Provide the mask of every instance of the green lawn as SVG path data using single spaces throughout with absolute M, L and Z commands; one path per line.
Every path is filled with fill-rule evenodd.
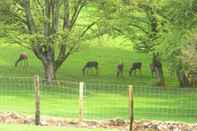
M 3 131 L 118 131 L 114 129 L 115 130 L 109 129 L 95 129 L 79 128 L 63 128 L 47 127 L 38 127 L 34 126 L 18 125 L 11 125 L 1 124 L 0 126 L 0 130 Z
M 197 98 L 196 89 L 183 89 L 177 88 L 177 84 L 175 79 L 173 76 L 169 77 L 165 61 L 164 64 L 165 74 L 167 81 L 167 85 L 171 85 L 166 89 L 162 89 L 152 86 L 154 81 L 151 76 L 148 66 L 151 60 L 151 55 L 141 54 L 134 51 L 127 45 L 121 45 L 114 43 L 110 47 L 104 44 L 87 45 L 82 46 L 81 50 L 77 51 L 66 61 L 57 74 L 57 78 L 63 80 L 63 82 L 57 82 L 53 84 L 53 88 L 45 87 L 46 83 L 42 81 L 41 86 L 42 87 L 41 94 L 41 115 L 59 116 L 69 118 L 77 118 L 79 113 L 78 104 L 78 88 L 79 84 L 78 81 L 86 81 L 85 98 L 85 118 L 90 119 L 108 119 L 117 118 L 128 119 L 128 102 L 127 94 L 128 84 L 134 84 L 134 95 L 135 119 L 147 119 L 166 120 L 196 122 L 197 118 L 197 106 L 196 102 Z M 0 78 L 0 112 L 11 111 L 24 113 L 33 115 L 34 111 L 34 94 L 32 75 L 39 74 L 42 76 L 43 70 L 39 61 L 35 58 L 31 52 L 27 51 L 30 55 L 28 67 L 19 66 L 18 68 L 14 68 L 14 63 L 17 58 L 19 53 L 27 50 L 12 46 L 0 46 L 0 76 L 3 78 Z M 96 76 L 94 71 L 91 71 L 89 76 L 82 77 L 81 70 L 84 63 L 89 60 L 97 60 L 99 63 L 99 76 Z M 135 61 L 139 61 L 143 62 L 143 70 L 142 74 L 135 77 L 128 77 L 128 71 L 130 64 Z M 121 62 L 122 60 L 125 65 L 125 74 L 124 78 L 117 79 L 115 76 L 115 70 L 116 64 Z M 5 76 L 30 76 L 30 78 L 12 78 L 14 79 Z

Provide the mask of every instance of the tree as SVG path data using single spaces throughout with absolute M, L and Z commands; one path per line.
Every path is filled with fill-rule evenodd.
M 164 54 L 163 56 L 172 66 L 171 65 L 171 70 L 175 70 L 176 71 L 177 79 L 179 83 L 180 87 L 188 87 L 189 85 L 189 81 L 187 76 L 188 66 L 191 61 L 188 63 L 184 62 L 187 60 L 183 58 L 184 54 L 183 52 L 188 49 L 188 43 L 190 43 L 191 39 L 191 35 L 189 34 L 195 34 L 197 27 L 197 19 L 196 15 L 197 11 L 196 9 L 197 1 L 195 0 L 170 0 L 168 1 L 167 1 L 163 8 L 162 15 L 165 19 L 166 19 L 167 23 L 164 28 L 168 31 L 163 33 L 162 32 L 162 36 L 160 40 L 161 44 L 156 48 L 159 50 Z
M 158 39 L 159 39 L 162 32 L 162 26 L 163 26 L 165 22 L 161 15 L 159 14 L 162 3 L 155 0 L 143 0 L 133 1 L 127 2 L 129 1 L 124 0 L 122 5 L 119 7 L 121 7 L 118 12 L 115 12 L 116 16 L 114 14 L 116 21 L 111 20 L 111 23 L 113 31 L 119 35 L 123 35 L 126 38 L 133 42 L 135 46 L 134 47 L 139 51 L 144 53 L 157 52 L 155 49 L 156 46 L 159 45 Z M 164 77 L 163 68 L 159 53 L 155 53 L 153 59 L 153 64 L 156 65 L 155 68 L 156 74 L 156 78 L 158 82 L 157 84 L 162 86 L 165 85 L 165 81 Z
M 54 79 L 57 71 L 63 63 L 70 55 L 79 45 L 81 40 L 84 39 L 85 35 L 91 34 L 90 30 L 94 25 L 97 30 L 96 24 L 97 26 L 99 22 L 97 18 L 92 16 L 92 19 L 87 19 L 90 17 L 87 17 L 85 22 L 81 22 L 82 17 L 81 14 L 86 15 L 82 10 L 86 7 L 88 8 L 88 4 L 92 4 L 91 12 L 96 10 L 96 6 L 103 2 L 96 1 L 86 0 L 2 0 L 0 3 L 0 14 L 2 14 L 1 22 L 5 26 L 3 26 L 5 34 L 9 39 L 18 44 L 32 50 L 35 55 L 42 63 L 44 68 L 45 77 L 49 83 Z
M 185 48 L 181 50 L 181 53 L 180 58 L 184 65 L 188 65 L 187 66 L 186 70 L 191 71 L 192 71 L 196 72 L 197 70 L 197 33 L 192 34 L 189 38 L 191 39 L 187 42 L 189 42 L 185 47 Z

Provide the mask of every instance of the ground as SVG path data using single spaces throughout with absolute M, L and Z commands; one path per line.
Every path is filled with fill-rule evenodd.
M 70 120 L 64 118 L 56 117 L 42 117 L 41 122 L 39 127 L 36 127 L 32 126 L 34 123 L 34 118 L 30 116 L 27 116 L 15 113 L 8 112 L 6 113 L 0 113 L 0 122 L 5 124 L 0 124 L 1 129 L 10 131 L 10 125 L 5 125 L 8 124 L 8 123 L 13 125 L 11 125 L 11 126 L 21 130 L 44 130 L 48 131 L 53 130 L 51 129 L 60 131 L 64 129 L 64 130 L 68 131 L 73 130 L 85 130 L 85 127 L 87 130 L 91 130 L 108 131 L 128 131 L 129 127 L 129 122 L 127 121 L 122 120 L 118 119 L 99 121 L 95 120 L 88 121 L 86 120 L 82 122 Z M 151 121 L 146 120 L 140 121 L 134 121 L 133 126 L 133 131 L 176 131 L 174 130 L 183 131 L 196 131 L 197 129 L 197 125 L 195 124 L 179 123 L 171 122 Z M 17 126 L 12 124 L 17 124 L 19 125 Z M 60 127 L 58 128 L 53 128 L 55 127 Z
M 78 118 L 78 91 L 79 81 L 86 81 L 85 112 L 85 117 L 89 119 L 108 119 L 115 118 L 128 119 L 128 99 L 127 95 L 128 85 L 131 84 L 134 86 L 135 104 L 134 102 L 135 114 L 135 119 L 163 120 L 161 121 L 169 120 L 189 122 L 194 123 L 196 120 L 196 113 L 197 105 L 194 103 L 197 97 L 196 93 L 196 89 L 182 89 L 178 88 L 175 76 L 169 76 L 166 62 L 163 61 L 164 65 L 165 75 L 167 82 L 167 88 L 163 89 L 159 87 L 154 87 L 154 81 L 149 70 L 149 63 L 151 63 L 151 54 L 143 54 L 134 50 L 131 43 L 121 44 L 119 40 L 110 40 L 110 45 L 106 43 L 96 41 L 90 44 L 84 43 L 79 50 L 76 50 L 65 62 L 57 73 L 57 79 L 64 81 L 53 84 L 54 88 L 43 88 L 46 86 L 44 82 L 40 83 L 42 87 L 41 92 L 42 103 L 41 101 L 41 111 L 42 115 L 55 116 L 64 116 L 74 118 Z M 29 50 L 13 45 L 4 45 L 4 41 L 0 41 L 0 77 L 1 75 L 0 84 L 0 112 L 10 111 L 21 112 L 27 114 L 34 114 L 34 94 L 32 76 L 36 74 L 43 76 L 43 70 L 41 64 Z M 82 77 L 81 67 L 89 60 L 97 60 L 99 64 L 99 74 L 97 77 L 93 69 L 88 76 Z M 142 74 L 130 77 L 128 75 L 128 70 L 132 63 L 137 61 L 141 61 L 143 63 Z M 17 68 L 14 67 L 14 63 L 18 57 L 20 53 L 26 51 L 29 55 L 29 66 L 24 66 L 22 62 Z M 121 62 L 123 62 L 125 66 L 124 78 L 119 79 L 115 77 L 116 65 Z
M 151 63 L 152 59 L 151 60 L 152 55 L 150 54 L 137 53 L 132 47 L 132 44 L 128 42 L 122 43 L 121 39 L 109 40 L 110 44 L 104 41 L 100 40 L 94 41 L 90 43 L 92 44 L 87 43 L 83 43 L 80 49 L 75 51 L 65 62 L 57 73 L 57 78 L 60 79 L 88 80 L 105 81 L 109 83 L 115 83 L 113 82 L 119 83 L 130 84 L 143 82 L 141 83 L 148 83 L 149 85 L 153 84 L 154 79 L 152 79 L 151 74 L 149 68 L 149 64 Z M 30 51 L 23 48 L 20 48 L 13 45 L 11 46 L 8 44 L 4 46 L 2 41 L 0 48 L 1 49 L 0 56 L 0 64 L 1 68 L 0 70 L 1 74 L 8 75 L 25 75 L 25 76 L 29 75 L 38 74 L 43 75 L 43 70 L 41 64 Z M 96 76 L 94 70 L 91 71 L 89 76 L 83 77 L 81 69 L 86 62 L 92 60 L 98 61 L 99 65 L 99 76 Z M 22 65 L 17 68 L 14 68 L 14 63 L 18 57 L 20 53 L 26 51 L 29 55 L 29 67 L 25 69 Z M 143 64 L 142 70 L 142 74 L 135 77 L 128 77 L 128 71 L 131 66 L 132 62 L 142 62 Z M 124 78 L 118 79 L 115 77 L 116 71 L 116 65 L 123 62 L 125 66 L 124 74 Z M 166 65 L 164 61 L 165 71 L 165 75 L 167 79 L 169 85 L 175 85 L 176 81 L 173 75 L 173 79 L 168 77 L 169 75 Z
M 118 131 L 114 129 L 115 130 L 109 129 L 95 129 L 79 128 L 65 128 L 49 127 L 39 127 L 33 126 L 17 125 L 11 125 L 1 124 L 0 126 L 0 130 L 5 131 Z

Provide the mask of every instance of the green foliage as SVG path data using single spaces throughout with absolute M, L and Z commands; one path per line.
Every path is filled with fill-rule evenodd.
M 181 49 L 181 53 L 180 58 L 183 62 L 184 64 L 188 66 L 188 71 L 195 71 L 196 73 L 197 69 L 197 33 L 195 34 L 191 34 L 193 35 L 189 36 L 189 40 L 187 41 L 190 42 L 186 44 L 185 48 Z
M 194 7 L 197 5 L 196 0 L 168 0 L 163 7 L 163 11 L 162 15 L 166 20 L 165 26 L 163 28 L 164 32 L 162 32 L 161 37 L 159 41 L 161 44 L 155 48 L 161 52 L 162 52 L 163 56 L 164 59 L 169 62 L 169 65 L 173 65 L 172 68 L 176 68 L 176 64 L 177 65 L 177 67 L 181 60 L 182 62 L 180 63 L 184 63 L 184 64 L 183 68 L 188 69 L 189 63 L 185 62 L 186 58 L 186 56 L 183 60 L 183 52 L 190 50 L 188 48 L 188 43 L 191 43 L 191 38 L 192 40 L 191 34 L 196 32 L 197 26 L 196 8 Z

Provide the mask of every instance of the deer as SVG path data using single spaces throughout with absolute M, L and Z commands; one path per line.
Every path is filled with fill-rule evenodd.
M 193 87 L 197 87 L 197 72 L 191 71 L 190 71 L 187 76 L 189 80 L 190 85 Z
M 89 69 L 94 68 L 95 68 L 96 72 L 97 75 L 98 73 L 98 62 L 96 61 L 89 61 L 83 66 L 82 71 L 83 75 L 85 75 L 86 69 L 88 71 Z M 87 73 L 88 73 L 89 72 L 87 72 Z
M 117 68 L 116 76 L 118 79 L 121 75 L 123 78 L 123 74 L 124 64 L 122 63 L 120 64 L 118 64 L 116 68 Z
M 22 52 L 19 56 L 19 57 L 15 63 L 15 67 L 17 67 L 19 62 L 24 61 L 24 62 L 28 60 L 28 54 L 26 52 Z
M 150 65 L 149 63 L 149 67 L 152 74 L 152 79 L 154 77 L 155 71 L 155 66 L 152 62 Z
M 129 76 L 131 76 L 134 70 L 135 76 L 138 69 L 141 73 L 142 63 L 140 62 L 135 62 L 135 64 L 134 62 L 129 70 Z

